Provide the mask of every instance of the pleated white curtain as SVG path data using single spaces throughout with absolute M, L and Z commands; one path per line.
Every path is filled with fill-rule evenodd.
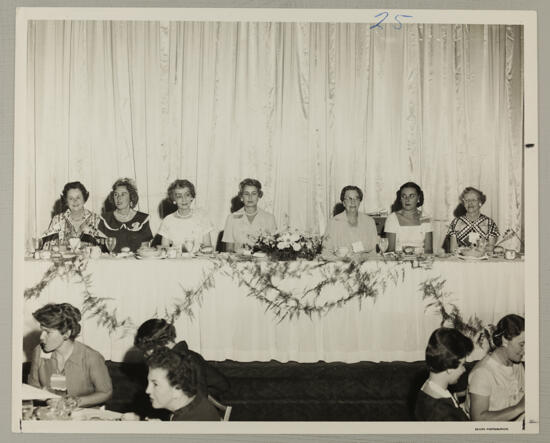
M 185 177 L 197 185 L 196 205 L 208 211 L 216 227 L 221 230 L 239 181 L 247 176 L 260 179 L 266 192 L 259 205 L 275 214 L 279 225 L 322 233 L 342 187 L 354 183 L 364 189 L 363 211 L 388 210 L 401 183 L 416 180 L 425 191 L 424 211 L 435 219 L 436 243 L 441 242 L 463 187 L 480 187 L 489 197 L 482 211 L 495 219 L 501 230 L 522 225 L 522 120 L 523 116 L 522 33 L 520 26 L 488 25 L 408 25 L 369 30 L 369 24 L 210 22 L 38 21 L 29 22 L 27 89 L 27 237 L 38 234 L 48 225 L 52 206 L 67 181 L 81 180 L 92 194 L 86 207 L 98 212 L 115 179 L 125 176 L 136 178 L 140 195 L 139 209 L 150 213 L 153 232 L 160 222 L 158 207 L 173 179 Z

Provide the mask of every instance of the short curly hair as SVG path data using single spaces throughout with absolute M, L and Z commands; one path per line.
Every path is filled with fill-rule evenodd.
M 177 188 L 188 188 L 189 191 L 192 197 L 195 198 L 196 194 L 195 186 L 189 181 L 185 179 L 177 179 L 169 185 L 167 192 L 168 196 L 170 200 L 175 201 L 175 197 L 174 193 Z
M 173 387 L 181 389 L 188 397 L 194 396 L 198 391 L 199 380 L 198 371 L 196 364 L 190 356 L 184 356 L 166 347 L 162 347 L 155 350 L 147 359 L 147 366 L 151 369 L 159 368 L 166 370 L 169 384 Z
M 80 311 L 69 303 L 65 303 L 57 304 L 49 303 L 38 309 L 31 315 L 44 327 L 58 330 L 61 334 L 65 334 L 69 330 L 71 331 L 69 339 L 74 340 L 79 334 L 81 330 L 81 326 L 79 323 L 81 319 L 81 315 Z
M 400 186 L 400 187 L 396 192 L 396 197 L 391 207 L 391 211 L 394 212 L 401 210 L 403 208 L 401 200 L 401 193 L 403 189 L 408 188 L 413 188 L 416 190 L 418 197 L 417 207 L 423 206 L 424 202 L 424 195 L 423 191 L 419 185 L 414 182 L 407 182 Z
M 164 319 L 149 319 L 140 325 L 135 336 L 134 343 L 135 347 L 139 349 L 144 353 L 155 350 L 158 348 L 167 346 L 170 343 L 175 341 L 176 337 L 176 331 L 174 325 L 168 322 Z
M 258 192 L 258 198 L 262 198 L 263 194 L 261 182 L 259 180 L 251 178 L 246 178 L 239 183 L 239 188 L 238 197 L 241 198 L 243 194 L 245 186 L 251 186 L 256 187 L 256 188 Z
M 115 207 L 114 194 L 116 188 L 120 187 L 124 187 L 128 190 L 130 199 L 130 207 L 133 208 L 138 204 L 139 198 L 137 187 L 134 180 L 130 178 L 120 178 L 113 184 L 112 189 L 108 197 L 110 203 Z
M 467 212 L 464 203 L 464 198 L 467 193 L 472 192 L 476 193 L 478 195 L 481 205 L 485 203 L 487 199 L 486 195 L 480 190 L 476 188 L 469 186 L 464 189 L 461 193 L 459 197 L 459 203 L 453 213 L 457 217 L 464 216 Z
M 435 330 L 431 335 L 428 342 L 425 353 L 426 363 L 430 372 L 438 373 L 450 369 L 456 369 L 459 365 L 459 360 L 465 357 L 471 353 L 473 349 L 473 344 L 472 340 L 464 335 L 459 331 L 455 329 L 442 327 Z
M 524 318 L 518 315 L 514 314 L 509 314 L 504 317 L 498 322 L 494 331 L 492 335 L 492 340 L 495 347 L 499 347 L 502 346 L 502 338 L 507 338 L 505 339 L 510 340 L 519 335 L 525 331 L 525 322 Z
M 361 189 L 357 186 L 352 185 L 348 185 L 343 188 L 342 189 L 340 195 L 340 201 L 343 202 L 345 197 L 345 193 L 349 191 L 355 191 L 358 193 L 360 201 L 362 201 L 363 197 L 363 193 Z
M 67 204 L 67 195 L 69 190 L 74 189 L 78 189 L 82 192 L 83 197 L 85 203 L 87 201 L 89 197 L 89 193 L 85 186 L 80 182 L 78 181 L 74 181 L 76 182 L 69 182 L 65 184 L 62 192 L 61 196 L 63 203 Z

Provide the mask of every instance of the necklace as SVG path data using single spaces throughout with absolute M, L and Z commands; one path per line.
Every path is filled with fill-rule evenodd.
M 190 218 L 192 216 L 192 212 L 190 210 L 188 214 L 181 214 L 178 209 L 176 212 L 176 217 L 181 218 L 185 218 L 183 219 Z
M 244 211 L 247 216 L 250 217 L 255 217 L 253 216 L 257 215 L 258 211 L 258 209 L 256 209 L 255 212 L 251 213 L 249 213 L 245 211 Z
M 133 217 L 133 211 L 130 209 L 128 213 L 124 215 L 125 214 L 121 214 L 118 210 L 115 210 L 115 213 L 117 217 L 118 220 L 119 218 L 119 221 L 127 221 Z

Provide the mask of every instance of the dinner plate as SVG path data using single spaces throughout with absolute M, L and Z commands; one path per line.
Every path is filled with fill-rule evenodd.
M 461 254 L 456 255 L 460 258 L 460 259 L 469 261 L 470 260 L 474 261 L 481 260 L 486 260 L 489 258 L 487 254 L 483 254 L 485 255 L 479 257 L 469 256 L 465 256 Z
M 165 255 L 151 256 L 142 256 L 138 254 L 136 254 L 136 258 L 140 260 L 158 260 L 165 259 L 166 257 Z
M 98 409 L 90 408 L 82 408 L 80 409 L 76 409 L 72 411 L 71 416 L 71 420 L 98 420 L 107 421 L 120 420 L 122 414 L 118 412 L 107 410 Z

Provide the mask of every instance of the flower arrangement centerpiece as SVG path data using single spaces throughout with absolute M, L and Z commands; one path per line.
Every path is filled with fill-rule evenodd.
M 498 247 L 504 247 L 503 243 L 508 243 L 511 239 L 515 239 L 519 244 L 520 246 L 520 250 L 524 250 L 525 247 L 524 242 L 518 234 L 515 229 L 509 228 L 507 229 L 506 229 L 501 239 L 496 243 L 495 248 Z
M 310 260 L 314 259 L 321 251 L 321 237 L 296 231 L 283 231 L 272 234 L 265 233 L 260 234 L 252 248 L 253 252 L 264 252 L 272 258 L 276 260 L 295 260 L 299 258 Z

